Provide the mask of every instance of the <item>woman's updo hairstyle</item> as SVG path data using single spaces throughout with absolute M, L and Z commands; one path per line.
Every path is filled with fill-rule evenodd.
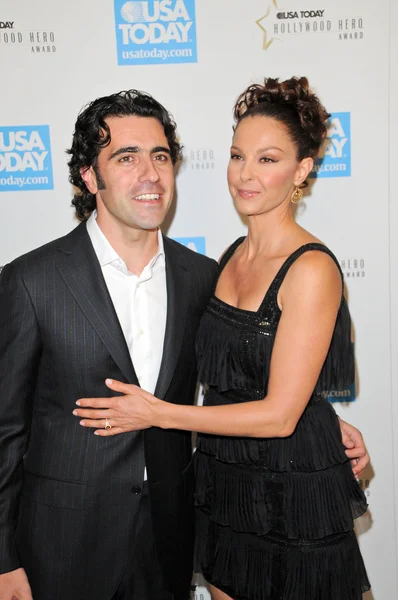
M 250 116 L 264 116 L 273 118 L 285 125 L 293 142 L 296 146 L 298 162 L 307 157 L 315 158 L 327 133 L 327 122 L 330 116 L 325 109 L 315 94 L 311 92 L 307 78 L 303 77 L 293 77 L 287 80 L 280 82 L 278 78 L 264 78 L 264 85 L 258 84 L 250 85 L 239 97 L 234 108 L 234 116 L 237 127 L 242 120 Z

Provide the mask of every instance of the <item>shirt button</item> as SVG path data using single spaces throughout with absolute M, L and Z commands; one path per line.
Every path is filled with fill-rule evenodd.
M 141 494 L 142 490 L 142 487 L 138 486 L 134 486 L 131 490 L 131 491 L 134 495 L 138 495 Z

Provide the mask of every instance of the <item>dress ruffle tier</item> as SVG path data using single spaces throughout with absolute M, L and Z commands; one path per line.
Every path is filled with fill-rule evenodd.
M 300 419 L 294 434 L 286 438 L 243 438 L 216 436 L 201 434 L 198 439 L 198 447 L 205 453 L 213 456 L 220 461 L 228 463 L 257 464 L 263 465 L 268 469 L 275 471 L 315 471 L 325 469 L 333 465 L 345 463 L 347 459 L 342 442 L 338 418 L 332 405 L 322 397 L 313 397 Z M 219 394 L 213 387 L 206 392 L 205 406 L 214 406 L 224 404 L 230 404 L 236 401 L 224 394 Z
M 367 509 L 366 499 L 352 474 L 350 463 L 348 462 L 314 472 L 277 472 L 261 468 L 250 468 L 223 463 L 197 450 L 195 458 L 196 478 L 197 486 L 196 505 L 213 521 L 221 526 L 229 526 L 233 531 L 252 533 L 261 537 L 271 532 L 293 540 L 298 539 L 313 540 L 352 529 L 354 519 L 362 515 Z
M 197 512 L 197 524 L 196 555 L 200 557 L 200 562 L 196 564 L 196 570 L 202 572 L 207 580 L 236 600 L 362 600 L 362 595 L 370 586 L 354 532 L 350 531 L 310 542 L 306 541 L 287 541 L 272 535 L 260 537 L 245 533 L 237 533 L 227 526 L 220 526 L 209 519 L 201 510 Z

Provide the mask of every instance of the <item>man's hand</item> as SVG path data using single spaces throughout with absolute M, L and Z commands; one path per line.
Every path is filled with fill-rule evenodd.
M 0 600 L 32 600 L 32 595 L 30 586 L 25 572 L 23 568 L 20 568 L 13 571 L 2 574 L 0 574 Z
M 353 470 L 356 477 L 359 477 L 370 462 L 370 458 L 365 445 L 361 432 L 357 429 L 344 421 L 339 416 L 339 421 L 341 430 L 343 443 L 346 448 L 346 455 L 350 458 Z

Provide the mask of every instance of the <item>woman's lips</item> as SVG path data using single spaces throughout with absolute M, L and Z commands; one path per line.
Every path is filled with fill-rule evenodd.
M 258 195 L 260 192 L 252 190 L 238 189 L 238 193 L 242 198 L 249 199 L 254 197 Z

